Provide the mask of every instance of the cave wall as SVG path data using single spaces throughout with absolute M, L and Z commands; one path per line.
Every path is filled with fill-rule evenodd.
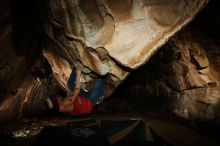
M 121 0 L 114 1 L 102 0 L 80 1 L 36 0 L 32 3 L 27 0 L 15 1 L 17 0 L 7 1 L 1 1 L 0 22 L 0 61 L 0 87 L 1 91 L 0 102 L 0 122 L 4 122 L 10 120 L 33 114 L 40 113 L 46 109 L 43 105 L 45 98 L 56 95 L 58 91 L 58 86 L 67 92 L 68 90 L 66 83 L 72 69 L 76 64 L 81 65 L 83 85 L 86 89 L 89 82 L 98 77 L 104 79 L 106 84 L 105 97 L 108 97 L 115 91 L 116 87 L 126 79 L 130 72 L 145 64 L 169 38 L 195 17 L 198 12 L 207 4 L 208 0 L 171 0 L 167 1 L 161 0 L 148 1 L 140 0 L 127 1 Z M 210 61 L 203 48 L 191 50 L 181 46 L 188 46 L 187 42 L 177 37 L 176 39 L 179 44 L 175 44 L 175 40 L 170 45 L 170 53 L 183 55 L 179 61 L 172 61 L 167 64 L 172 69 L 167 71 L 168 73 L 172 73 L 172 76 L 165 73 L 161 78 L 165 79 L 152 87 L 147 87 L 150 93 L 157 95 L 159 93 L 154 91 L 160 83 L 158 90 L 166 90 L 161 92 L 173 99 L 173 109 L 178 109 L 175 106 L 179 98 L 183 94 L 173 96 L 169 93 L 182 93 L 188 89 L 198 85 L 200 90 L 205 86 L 216 88 L 212 91 L 204 91 L 204 94 L 209 93 L 214 96 L 218 86 L 217 78 L 214 74 L 214 68 L 209 67 Z M 182 79 L 189 76 L 189 83 Z M 158 68 L 166 72 L 166 67 Z M 153 71 L 146 71 L 151 73 L 156 72 L 153 66 Z M 163 57 L 164 60 L 170 57 Z M 199 67 L 200 74 L 196 67 Z M 191 57 L 189 53 L 194 53 Z M 180 114 L 183 109 L 179 109 Z M 171 57 L 169 53 L 167 55 Z
M 174 36 L 143 66 L 139 69 L 132 72 L 125 82 L 119 87 L 114 96 L 117 96 L 125 98 L 129 98 L 133 102 L 141 103 L 142 106 L 153 106 L 162 109 L 167 109 L 176 115 L 183 118 L 191 120 L 204 120 L 219 121 L 219 111 L 220 107 L 219 100 L 220 97 L 219 92 L 219 50 L 220 41 L 219 30 L 220 22 L 216 15 L 219 13 L 218 2 L 214 0 L 209 2 L 209 3 L 199 15 L 194 19 L 192 23 Z
M 21 117 L 36 114 L 45 111 L 44 101 L 46 97 L 49 97 L 57 94 L 58 86 L 55 79 L 52 75 L 50 69 L 48 72 L 49 65 L 40 53 L 40 44 L 38 36 L 34 28 L 33 22 L 29 22 L 31 15 L 29 17 L 26 12 L 27 5 L 24 5 L 16 3 L 12 5 L 12 1 L 1 1 L 0 5 L 2 8 L 0 12 L 0 123 L 21 118 Z
M 219 118 L 219 100 L 220 96 L 219 77 L 219 64 L 218 60 L 220 51 L 218 46 L 210 39 L 205 37 L 201 37 L 201 34 L 194 33 L 192 34 L 186 34 L 185 36 L 173 39 L 168 47 L 172 48 L 175 58 L 169 60 L 170 63 L 164 64 L 163 69 L 165 73 L 164 77 L 163 77 L 172 91 L 167 96 L 171 98 L 170 100 L 171 104 L 170 108 L 179 116 L 189 119 L 213 119 Z
M 220 121 L 220 115 L 219 111 L 220 105 L 220 87 L 219 85 L 220 81 L 219 74 L 220 70 L 219 66 L 220 64 L 218 60 L 220 52 L 219 45 L 212 39 L 200 31 L 190 30 L 191 26 L 172 37 L 167 44 L 162 47 L 143 67 L 131 73 L 131 74 L 123 84 L 119 87 L 114 96 L 117 96 L 130 99 L 132 101 L 136 101 L 140 100 L 142 106 L 152 106 L 167 110 L 181 118 L 192 120 L 205 120 Z
M 47 37 L 48 37 L 47 44 L 43 49 L 44 56 L 46 57 L 52 68 L 55 77 L 62 88 L 68 92 L 68 89 L 66 83 L 72 69 L 76 64 L 80 64 L 82 71 L 83 85 L 86 88 L 90 88 L 85 84 L 97 78 L 103 78 L 106 83 L 106 93 L 105 97 L 108 97 L 115 89 L 128 75 L 130 71 L 137 68 L 146 63 L 149 59 L 168 39 L 172 35 L 179 30 L 186 24 L 195 17 L 195 16 L 203 7 L 208 2 L 204 0 L 193 1 L 187 0 L 172 0 L 168 1 L 158 0 L 154 1 L 130 0 L 111 1 L 103 0 L 93 0 L 89 2 L 84 0 L 78 1 L 73 1 L 69 0 L 64 2 L 50 0 L 39 3 L 40 7 L 45 9 L 40 15 L 43 23 L 43 27 Z

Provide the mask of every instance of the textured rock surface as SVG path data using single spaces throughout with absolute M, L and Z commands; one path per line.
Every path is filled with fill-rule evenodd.
M 62 88 L 67 91 L 66 83 L 72 68 L 75 64 L 81 64 L 83 71 L 82 80 L 85 87 L 96 77 L 100 77 L 105 79 L 106 85 L 105 96 L 108 97 L 115 89 L 128 75 L 132 70 L 137 68 L 146 63 L 151 56 L 176 32 L 182 28 L 187 23 L 199 12 L 207 2 L 207 0 L 167 0 L 169 1 L 161 0 L 116 0 L 112 1 L 108 0 L 68 0 L 64 1 L 52 0 L 42 0 L 30 2 L 27 0 L 18 1 L 14 0 L 10 1 L 4 0 L 0 2 L 0 85 L 1 92 L 0 101 L 0 122 L 21 117 L 27 115 L 37 113 L 44 110 L 41 106 L 46 97 L 52 96 L 57 93 L 57 83 Z M 214 85 L 212 76 L 206 66 L 209 61 L 201 59 L 201 57 L 193 57 L 202 69 L 201 73 L 197 73 L 199 77 L 193 76 L 190 83 L 181 80 L 181 86 L 179 83 L 180 79 L 172 80 L 168 75 L 163 78 L 175 85 L 175 90 L 183 90 L 191 86 L 204 86 L 208 84 Z M 45 67 L 46 63 L 42 56 L 46 58 L 52 68 L 52 72 Z M 170 67 L 178 67 L 182 68 L 185 65 L 177 62 L 170 65 Z M 190 59 L 186 57 L 183 62 L 188 63 Z M 207 74 L 207 78 L 205 79 L 199 74 Z M 193 73 L 196 69 L 190 69 L 189 73 Z M 190 53 L 186 49 L 184 53 Z M 203 53 L 203 51 L 194 53 Z M 173 72 L 180 75 L 174 71 Z
M 219 62 L 215 58 L 219 58 L 220 49 L 207 38 L 197 37 L 202 35 L 193 34 L 195 35 L 189 34 L 172 41 L 170 47 L 172 48 L 173 52 L 177 58 L 173 60 L 169 63 L 164 65 L 163 70 L 165 71 L 164 78 L 167 83 L 173 91 L 167 96 L 171 97 L 170 101 L 175 113 L 180 116 L 190 119 L 196 119 L 200 118 L 209 119 L 214 119 L 219 118 L 220 114 L 218 110 L 219 106 L 220 98 L 220 89 L 219 82 L 220 84 L 219 71 Z M 167 67 L 165 70 L 165 66 Z
M 89 75 L 84 72 L 84 81 L 87 82 L 91 81 L 92 71 L 99 75 L 107 75 L 106 81 L 113 84 L 115 87 L 124 80 L 129 73 L 129 68 L 134 69 L 145 63 L 158 49 L 162 45 L 177 31 L 185 24 L 191 20 L 202 7 L 206 4 L 207 0 L 197 0 L 193 1 L 189 0 L 171 0 L 167 1 L 161 0 L 148 1 L 140 0 L 120 0 L 110 1 L 106 0 L 76 1 L 66 0 L 68 1 L 48 0 L 46 8 L 48 13 L 45 15 L 44 11 L 42 11 L 42 20 L 44 23 L 44 29 L 49 39 L 48 44 L 45 48 L 44 55 L 48 60 L 52 67 L 57 80 L 64 89 L 67 89 L 66 85 L 66 81 L 68 78 L 72 67 L 75 62 L 80 62 L 84 68 L 91 72 Z M 57 62 L 63 67 L 58 67 Z M 109 93 L 114 91 L 113 88 Z M 56 62 L 55 60 L 61 60 Z
M 36 41 L 37 40 L 23 40 L 18 42 L 23 48 L 19 50 L 17 45 L 15 48 L 15 42 L 13 42 L 13 35 L 17 29 L 13 28 L 12 18 L 12 14 L 9 9 L 9 5 L 0 5 L 1 6 L 5 6 L 0 13 L 0 77 L 0 123 L 7 121 L 12 120 L 25 116 L 39 113 L 45 110 L 44 102 L 45 98 L 54 95 L 56 95 L 58 87 L 56 81 L 52 75 L 45 67 L 46 60 L 39 55 L 35 55 L 37 54 Z M 16 37 L 24 37 L 30 33 L 27 32 L 31 29 L 26 29 L 26 31 Z M 7 2 L 1 1 L 3 4 L 7 4 Z M 31 38 L 32 34 L 26 38 Z M 20 38 L 14 40 L 18 40 L 22 38 Z M 24 49 L 28 48 L 28 50 Z
M 220 81 L 219 74 L 220 70 L 219 66 L 220 64 L 218 60 L 220 52 L 219 46 L 216 45 L 213 41 L 199 33 L 193 32 L 186 30 L 173 37 L 146 65 L 137 72 L 132 75 L 131 82 L 137 75 L 143 80 L 138 80 L 128 87 L 128 91 L 127 96 L 132 95 L 148 97 L 152 100 L 159 98 L 158 103 L 164 102 L 160 97 L 166 98 L 165 99 L 165 106 L 178 116 L 188 119 L 216 120 L 220 121 L 220 115 L 219 111 L 220 103 L 220 87 L 219 85 Z M 153 67 L 154 72 L 151 71 Z

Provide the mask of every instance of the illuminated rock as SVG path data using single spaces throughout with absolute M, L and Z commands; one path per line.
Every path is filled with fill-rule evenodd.
M 49 37 L 47 45 L 44 49 L 44 54 L 51 65 L 55 76 L 57 80 L 64 89 L 67 89 L 66 82 L 70 74 L 70 71 L 76 62 L 80 62 L 82 67 L 101 76 L 107 75 L 106 81 L 113 84 L 116 87 L 126 78 L 130 71 L 130 69 L 135 69 L 146 63 L 153 54 L 175 33 L 191 20 L 195 17 L 195 16 L 203 7 L 208 2 L 205 0 L 197 0 L 193 1 L 189 0 L 170 0 L 166 1 L 162 0 L 110 0 L 92 0 L 88 1 L 84 0 L 74 1 L 69 0 L 65 1 L 49 0 L 46 9 L 50 11 L 46 14 L 42 10 L 42 20 L 44 23 L 44 29 L 48 37 Z M 85 77 L 85 82 L 89 82 L 92 77 Z M 92 75 L 84 72 L 84 76 L 90 76 Z M 113 88 L 110 92 L 114 92 Z M 57 64 L 59 61 L 60 67 Z
M 145 64 L 156 51 L 172 36 L 190 21 L 191 21 L 207 2 L 207 0 L 121 0 L 68 0 L 64 1 L 54 0 L 41 0 L 32 2 L 24 1 L 9 1 L 4 0 L 0 2 L 0 75 L 0 122 L 13 119 L 19 118 L 25 115 L 29 115 L 38 113 L 42 111 L 40 107 L 46 98 L 57 94 L 57 84 L 68 93 L 66 82 L 69 77 L 71 70 L 75 64 L 80 64 L 83 72 L 82 76 L 83 84 L 86 87 L 90 81 L 97 77 L 104 78 L 106 83 L 105 94 L 105 98 L 113 93 L 118 85 L 125 79 L 131 71 Z M 42 55 L 46 58 L 52 68 L 53 77 L 50 71 L 44 71 L 45 67 L 40 66 L 46 62 L 42 59 Z M 32 74 L 36 68 L 40 69 L 44 77 Z M 199 62 L 204 61 L 202 64 L 208 63 L 200 58 L 193 58 Z M 48 72 L 48 76 L 44 76 L 44 72 Z M 206 72 L 205 69 L 200 72 Z M 43 51 L 40 50 L 43 46 Z

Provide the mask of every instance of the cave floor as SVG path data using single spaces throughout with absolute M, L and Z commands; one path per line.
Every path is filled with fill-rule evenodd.
M 87 115 L 78 117 L 74 117 L 50 111 L 43 114 L 32 117 L 22 119 L 18 121 L 5 124 L 0 127 L 0 144 L 4 142 L 4 145 L 14 145 L 12 146 L 23 145 L 28 146 L 32 145 L 41 131 L 45 126 L 72 126 L 82 124 L 81 120 L 86 121 L 93 119 L 98 122 L 104 120 L 120 121 L 127 120 L 141 120 L 145 121 L 146 125 L 155 131 L 162 139 L 166 141 L 166 145 L 183 146 L 190 145 L 197 146 L 220 145 L 220 134 L 218 134 L 219 129 L 219 124 L 217 123 L 200 122 L 200 123 L 193 121 L 186 121 L 178 118 L 164 110 L 157 108 L 144 108 L 140 109 L 135 107 L 123 100 L 114 99 L 106 102 L 102 105 L 98 106 L 91 115 Z

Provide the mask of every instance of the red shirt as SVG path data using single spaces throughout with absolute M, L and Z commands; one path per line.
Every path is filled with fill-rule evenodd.
M 91 113 L 93 106 L 92 108 L 92 103 L 89 99 L 84 96 L 78 96 L 74 102 L 73 103 L 73 110 L 72 115 L 79 115 Z

